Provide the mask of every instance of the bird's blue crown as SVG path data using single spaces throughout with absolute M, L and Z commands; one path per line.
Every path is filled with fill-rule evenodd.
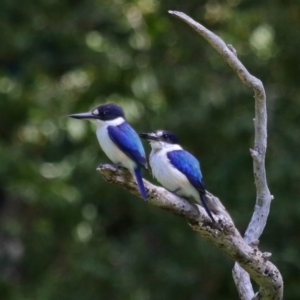
M 178 144 L 179 142 L 179 141 L 176 135 L 168 131 L 164 130 L 161 130 L 156 132 L 159 132 L 159 136 L 160 140 L 161 140 L 170 144 Z
M 107 103 L 109 104 L 103 104 L 92 110 L 92 115 L 99 119 L 103 121 L 113 120 L 119 117 L 121 117 L 125 118 L 123 109 L 119 106 L 115 104 L 111 103 Z

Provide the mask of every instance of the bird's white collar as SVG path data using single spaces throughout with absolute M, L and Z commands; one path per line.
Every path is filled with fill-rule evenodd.
M 94 120 L 93 120 L 97 127 L 110 126 L 116 126 L 120 125 L 125 122 L 125 119 L 123 117 L 119 117 L 113 120 L 109 120 L 103 121 L 98 119 Z

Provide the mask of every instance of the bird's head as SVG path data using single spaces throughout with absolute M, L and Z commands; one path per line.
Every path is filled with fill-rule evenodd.
M 111 103 L 107 103 L 109 104 L 104 104 L 99 106 L 95 108 L 89 112 L 74 114 L 69 115 L 69 118 L 70 117 L 78 119 L 82 119 L 95 120 L 101 123 L 104 123 L 108 121 L 112 121 L 117 119 L 120 118 L 125 119 L 123 109 L 119 106 L 115 104 Z
M 171 148 L 179 143 L 177 136 L 174 134 L 165 130 L 157 130 L 150 133 L 140 133 L 139 135 L 140 137 L 149 141 L 151 145 L 152 149 L 158 149 L 167 148 L 165 147 Z

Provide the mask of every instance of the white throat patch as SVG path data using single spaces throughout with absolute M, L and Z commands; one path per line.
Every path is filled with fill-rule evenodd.
M 157 141 L 151 140 L 149 141 L 152 149 L 155 150 L 159 150 L 166 149 L 167 151 L 180 150 L 183 148 L 178 144 L 173 144 L 167 143 L 163 141 Z
M 94 121 L 94 123 L 98 126 L 96 127 L 111 126 L 116 126 L 120 125 L 125 122 L 125 119 L 123 117 L 119 117 L 113 120 L 105 120 L 105 121 L 97 119 L 92 121 Z

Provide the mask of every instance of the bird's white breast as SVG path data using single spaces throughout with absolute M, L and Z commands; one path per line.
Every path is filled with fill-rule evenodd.
M 98 126 L 96 133 L 99 143 L 101 147 L 104 152 L 113 163 L 122 165 L 123 166 L 131 171 L 135 168 L 135 164 L 124 152 L 119 149 L 113 141 L 109 138 L 107 127 L 110 126 L 117 126 L 121 124 L 126 121 L 122 117 L 116 118 L 118 119 L 103 122 L 101 121 L 97 123 L 97 128 Z
M 167 156 L 167 152 L 171 150 L 167 149 L 161 149 L 159 150 L 152 150 L 150 157 L 150 164 L 152 171 L 154 177 L 166 188 L 170 191 L 182 196 L 187 197 L 192 196 L 199 203 L 199 194 L 197 190 L 191 185 L 186 176 L 172 165 Z M 172 150 L 178 150 L 182 149 L 179 145 L 178 148 Z

